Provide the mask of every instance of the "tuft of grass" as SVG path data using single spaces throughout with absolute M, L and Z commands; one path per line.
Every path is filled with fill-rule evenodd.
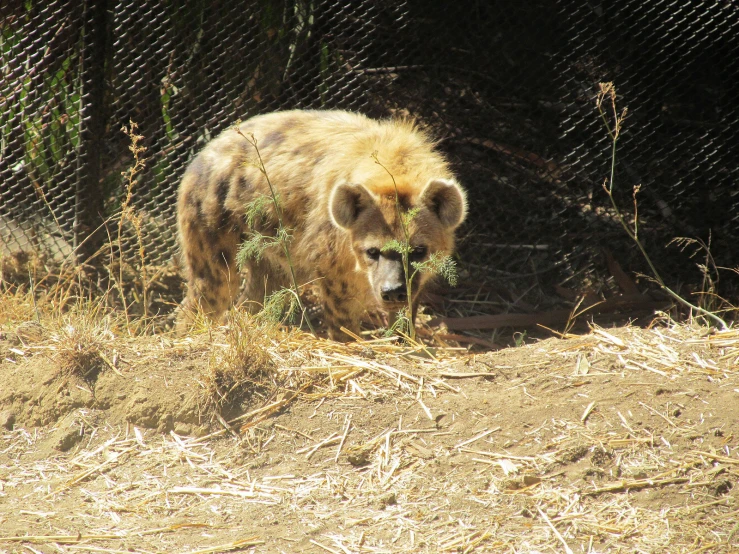
M 214 412 L 219 415 L 237 408 L 252 396 L 275 388 L 276 365 L 269 351 L 273 339 L 277 338 L 280 332 L 276 325 L 241 311 L 232 310 L 226 336 L 226 348 L 215 350 L 206 372 L 202 377 L 202 406 L 206 412 Z
M 12 325 L 33 320 L 40 320 L 38 308 L 33 293 L 34 288 L 29 286 L 32 281 L 26 274 L 26 283 L 22 285 L 17 284 L 23 282 L 23 273 L 19 271 L 17 276 L 12 274 L 17 272 L 11 267 L 15 264 L 6 263 L 7 258 L 1 258 L 0 263 L 0 327 Z
M 94 382 L 99 374 L 108 364 L 109 357 L 107 353 L 112 351 L 115 338 L 112 328 L 113 314 L 106 312 L 103 302 L 99 300 L 86 302 L 81 300 L 66 314 L 56 321 L 57 330 L 51 334 L 51 341 L 55 353 L 54 357 L 57 363 L 57 377 L 66 380 L 75 377 L 88 382 Z

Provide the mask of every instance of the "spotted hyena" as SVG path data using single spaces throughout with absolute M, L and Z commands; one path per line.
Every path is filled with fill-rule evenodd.
M 243 298 L 258 306 L 268 294 L 290 285 L 289 267 L 280 248 L 268 248 L 259 260 L 249 260 L 239 274 L 235 257 L 240 244 L 253 231 L 274 235 L 278 227 L 274 206 L 257 222 L 247 226 L 246 207 L 259 196 L 269 195 L 267 176 L 279 195 L 285 227 L 291 230 L 290 252 L 298 283 L 316 284 L 330 338 L 345 339 L 341 326 L 356 333 L 364 311 L 396 312 L 408 303 L 400 253 L 382 248 L 392 239 L 404 240 L 396 203 L 396 185 L 401 212 L 418 208 L 410 223 L 411 261 L 421 262 L 434 253 L 450 254 L 454 247 L 454 231 L 466 217 L 466 196 L 430 137 L 409 121 L 379 121 L 344 111 L 293 111 L 255 116 L 211 141 L 189 166 L 180 185 L 178 201 L 178 229 L 188 283 L 183 315 L 198 310 L 217 320 L 237 297 L 244 278 Z M 417 275 L 412 291 L 414 304 L 427 275 Z M 249 140 L 253 135 L 266 172 L 260 170 L 254 145 Z

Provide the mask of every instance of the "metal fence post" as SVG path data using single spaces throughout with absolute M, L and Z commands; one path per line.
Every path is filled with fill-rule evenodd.
M 107 0 L 87 0 L 85 8 L 80 69 L 82 93 L 80 99 L 81 104 L 80 109 L 81 119 L 77 162 L 78 166 L 75 191 L 74 230 L 74 249 L 77 262 L 84 263 L 94 257 L 103 243 L 105 236 L 103 227 L 104 207 L 103 191 L 100 183 L 101 167 L 101 147 L 104 139 L 105 127 L 105 70 L 107 27 Z

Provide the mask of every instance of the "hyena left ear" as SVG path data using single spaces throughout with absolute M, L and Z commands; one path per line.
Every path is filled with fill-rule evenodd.
M 453 229 L 457 227 L 463 222 L 467 210 L 465 193 L 456 181 L 444 179 L 436 179 L 429 182 L 422 191 L 420 197 L 420 203 L 424 205 L 437 216 L 444 226 Z
M 360 185 L 340 184 L 332 191 L 329 203 L 329 209 L 331 218 L 338 227 L 349 229 L 353 227 L 361 215 L 367 210 L 375 206 L 375 202 L 371 194 L 364 186 Z

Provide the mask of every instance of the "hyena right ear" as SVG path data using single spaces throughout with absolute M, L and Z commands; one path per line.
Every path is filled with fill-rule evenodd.
M 463 221 L 465 217 L 467 209 L 466 195 L 463 190 L 455 180 L 445 179 L 436 179 L 430 181 L 423 190 L 420 196 L 420 202 L 428 207 L 439 219 L 444 226 L 453 229 L 459 226 Z
M 332 191 L 329 203 L 329 210 L 332 221 L 340 228 L 350 229 L 354 226 L 361 215 L 367 210 L 375 206 L 375 202 L 371 194 L 364 186 L 360 185 L 340 184 Z

